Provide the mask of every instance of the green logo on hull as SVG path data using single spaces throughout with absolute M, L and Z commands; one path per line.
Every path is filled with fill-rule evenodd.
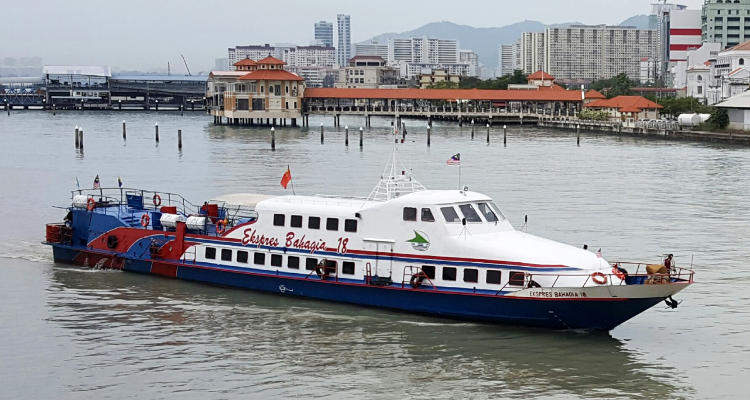
M 428 237 L 425 233 L 420 231 L 414 230 L 415 237 L 407 241 L 407 243 L 411 243 L 412 247 L 416 250 L 425 251 L 429 248 L 430 244 Z

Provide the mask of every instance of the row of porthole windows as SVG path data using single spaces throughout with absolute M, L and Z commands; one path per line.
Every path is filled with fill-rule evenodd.
M 460 268 L 463 282 L 468 283 L 479 283 L 479 270 L 475 268 Z M 455 267 L 441 267 L 440 276 L 442 281 L 457 281 L 459 268 Z M 500 270 L 495 270 L 487 269 L 485 275 L 484 283 L 500 285 L 502 274 Z M 510 271 L 508 284 L 512 286 L 523 286 L 525 273 L 516 271 Z M 431 265 L 423 265 L 420 270 L 432 280 L 436 279 L 436 267 Z
M 285 256 L 281 254 L 270 254 L 270 266 L 278 268 L 285 267 L 291 269 L 299 270 L 300 268 L 302 257 L 289 255 Z M 250 264 L 249 252 L 242 250 L 235 251 L 231 249 L 224 248 L 220 250 L 219 256 L 221 261 L 234 262 L 245 264 Z M 253 252 L 252 264 L 259 266 L 266 266 L 266 257 L 269 253 L 261 252 Z M 355 275 L 355 263 L 350 261 L 342 261 L 340 274 L 351 275 Z M 311 257 L 304 257 L 305 269 L 311 271 L 315 269 L 319 262 L 319 259 Z M 204 253 L 205 260 L 216 260 L 217 256 L 217 248 L 213 247 L 206 247 Z M 325 266 L 329 271 L 333 271 L 337 270 L 337 261 L 325 259 Z
M 355 219 L 344 219 L 344 232 L 357 232 L 358 221 Z M 293 228 L 303 228 L 303 217 L 300 215 L 291 215 L 289 219 L 290 221 L 289 226 Z M 307 223 L 307 229 L 320 229 L 321 223 L 321 217 L 309 216 Z M 339 218 L 326 218 L 326 230 L 333 231 L 339 231 Z M 274 214 L 273 219 L 273 226 L 286 226 L 286 214 Z

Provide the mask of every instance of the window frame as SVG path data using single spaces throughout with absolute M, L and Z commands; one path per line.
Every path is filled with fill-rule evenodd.
M 300 268 L 300 257 L 298 256 L 293 256 L 289 255 L 291 256 L 287 256 L 286 265 L 288 267 L 286 268 L 299 270 Z M 292 266 L 289 261 L 293 259 L 297 260 L 296 261 L 296 266 Z
M 242 250 L 238 250 L 237 253 L 236 258 L 236 262 L 241 263 L 248 264 L 249 262 L 249 255 L 248 251 Z M 244 259 L 244 260 L 241 259 L 245 258 Z
M 204 258 L 207 259 L 215 260 L 216 258 L 216 248 L 214 247 L 205 247 L 204 252 Z M 211 254 L 209 257 L 209 253 L 211 253 Z
M 524 283 L 525 279 L 525 274 L 524 272 L 516 271 L 509 271 L 508 282 L 508 286 L 522 287 Z M 520 276 L 521 279 L 519 284 L 518 282 L 519 282 L 517 278 Z
M 421 272 L 425 273 L 429 279 L 434 280 L 436 275 L 436 266 L 430 265 L 422 265 L 420 268 Z M 425 268 L 429 270 L 431 270 L 431 272 L 426 271 Z
M 462 222 L 464 218 L 465 219 L 467 223 L 480 223 L 484 222 L 481 217 L 472 203 L 465 203 L 461 204 L 458 204 L 458 208 L 461 213 L 463 217 Z M 472 220 L 468 219 L 471 218 L 465 214 L 463 207 L 468 207 L 468 209 L 473 211 L 474 215 L 476 216 L 476 220 Z
M 418 221 L 417 220 L 417 215 L 418 217 L 417 208 L 415 207 L 403 207 L 402 216 L 403 221 L 414 222 Z M 411 213 L 413 210 L 413 218 L 411 217 Z M 407 216 L 407 212 L 410 212 L 409 216 Z
M 495 284 L 500 285 L 502 280 L 502 271 L 500 270 L 495 270 L 489 269 L 491 270 L 486 270 L 485 279 L 485 283 L 490 284 Z M 497 275 L 497 282 L 490 282 L 490 274 L 494 275 L 496 273 Z
M 327 217 L 326 220 L 326 230 L 329 231 L 338 231 L 339 229 L 339 218 L 331 217 Z M 333 223 L 335 220 L 335 227 L 331 227 L 334 225 Z
M 274 215 L 273 213 L 273 226 L 281 226 L 281 227 L 285 226 L 285 214 L 279 214 L 275 213 Z
M 271 267 L 280 268 L 283 266 L 283 257 L 281 254 L 277 254 L 271 253 L 270 262 Z M 278 260 L 277 264 L 276 262 L 275 264 L 274 260 Z
M 303 220 L 303 219 L 302 215 L 291 215 L 290 218 L 290 227 L 295 228 L 302 228 Z M 298 220 L 296 224 L 295 221 Z
M 310 271 L 314 271 L 318 264 L 318 259 L 316 258 L 310 257 L 306 257 L 305 260 L 305 270 Z M 310 262 L 313 261 L 312 263 Z
M 232 249 L 222 248 L 220 254 L 220 260 L 223 261 L 227 261 L 231 262 L 233 258 L 233 253 Z
M 358 224 L 358 220 L 354 219 L 345 219 L 344 222 L 344 231 L 346 232 L 355 233 L 357 232 Z M 353 223 L 353 228 L 352 226 Z
M 456 281 L 457 279 L 457 268 L 455 267 L 442 267 L 441 270 L 441 279 L 444 281 Z M 446 277 L 446 272 L 449 272 L 452 271 L 453 279 L 447 278 Z
M 420 221 L 423 222 L 435 222 L 435 218 L 434 215 L 429 207 L 422 207 L 420 211 Z M 430 219 L 426 219 L 425 216 L 425 210 L 429 214 L 429 218 L 432 218 Z
M 342 261 L 341 272 L 342 275 L 355 275 L 356 273 L 356 263 L 353 261 Z M 352 272 L 346 272 L 349 270 L 349 266 L 351 271 Z
M 258 265 L 265 266 L 265 257 L 266 253 L 262 252 L 254 252 L 253 257 L 253 265 Z M 257 262 L 259 261 L 259 255 L 262 260 L 261 262 Z
M 463 282 L 468 283 L 478 283 L 479 279 L 479 273 L 478 269 L 474 268 L 463 268 L 462 276 L 463 280 Z M 467 274 L 467 272 L 473 272 L 474 276 L 473 275 L 473 280 L 466 280 L 468 279 Z
M 446 223 L 461 223 L 461 218 L 453 205 L 449 205 L 449 206 L 440 207 L 441 214 Z M 453 213 L 455 216 L 455 220 L 453 221 L 449 221 L 447 216 L 445 215 L 445 211 L 446 209 L 450 209 Z
M 313 216 L 309 216 L 308 219 L 308 223 L 307 228 L 309 229 L 313 229 L 320 230 L 321 222 L 321 217 Z M 313 224 L 310 223 L 314 221 L 317 221 Z

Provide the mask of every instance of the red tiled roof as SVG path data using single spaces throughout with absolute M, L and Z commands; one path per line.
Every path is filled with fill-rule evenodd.
M 235 66 L 253 66 L 258 64 L 253 60 L 249 58 L 245 58 L 245 59 L 239 61 L 233 64 Z
M 528 75 L 527 79 L 530 80 L 554 80 L 554 77 L 547 73 L 541 70 L 540 70 Z
M 643 109 L 655 109 L 662 108 L 662 106 L 641 96 L 618 96 L 611 99 L 603 99 L 592 101 L 584 107 L 593 108 L 616 108 L 621 112 L 639 112 Z
M 257 64 L 274 65 L 283 65 L 287 64 L 283 61 L 273 57 L 269 55 L 269 56 L 257 61 Z
M 592 89 L 591 89 L 585 92 L 585 98 L 588 99 L 603 99 L 607 98 L 603 94 L 596 90 Z
M 287 71 L 279 69 L 279 70 L 267 70 L 258 70 L 250 72 L 243 76 L 238 79 L 241 80 L 267 80 L 290 81 L 303 81 L 304 79 L 297 75 Z
M 491 90 L 469 89 L 371 89 L 345 88 L 306 88 L 304 96 L 308 98 L 335 98 L 358 99 L 396 99 L 453 100 L 479 100 L 502 101 L 519 101 L 523 100 L 534 101 L 581 101 L 580 91 L 560 89 L 554 90 Z
M 750 41 L 746 41 L 746 42 L 741 43 L 725 51 L 745 50 L 750 50 Z

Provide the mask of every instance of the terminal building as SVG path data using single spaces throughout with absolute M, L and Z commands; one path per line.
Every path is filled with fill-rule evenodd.
M 285 62 L 270 56 L 257 60 L 249 58 L 238 61 L 234 64 L 235 71 L 212 71 L 208 78 L 206 95 L 207 105 L 216 123 L 251 125 L 257 124 L 276 125 L 286 125 L 288 120 L 294 127 L 301 116 L 302 103 L 305 87 L 303 78 L 284 69 Z

